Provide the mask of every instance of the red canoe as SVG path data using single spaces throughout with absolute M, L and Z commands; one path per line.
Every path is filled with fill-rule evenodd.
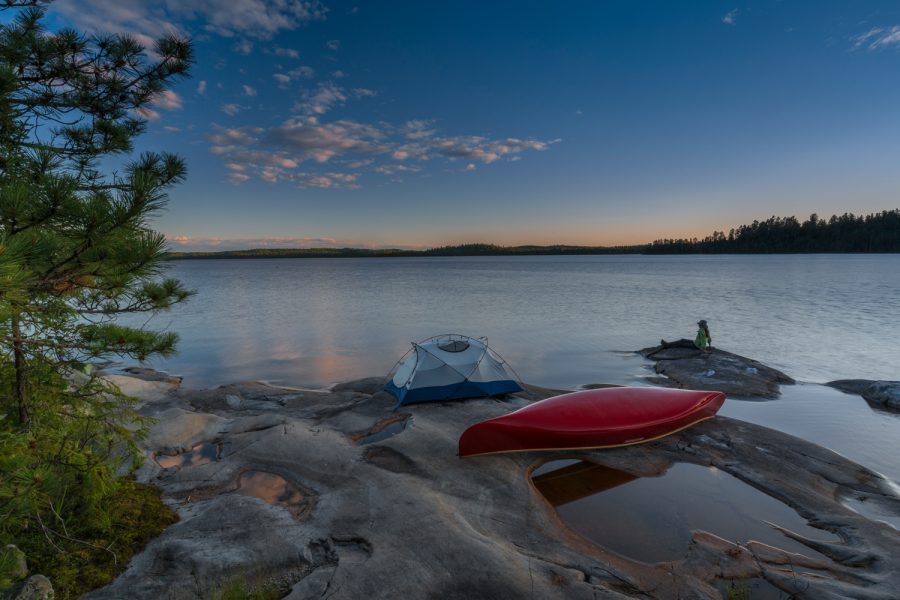
M 601 448 L 630 445 L 654 440 L 681 430 L 701 421 L 712 418 L 725 401 L 725 395 L 721 392 L 642 387 L 614 387 L 576 392 L 553 397 L 537 402 L 506 415 L 478 423 L 468 428 L 459 439 L 459 456 L 465 456 L 520 451 Z

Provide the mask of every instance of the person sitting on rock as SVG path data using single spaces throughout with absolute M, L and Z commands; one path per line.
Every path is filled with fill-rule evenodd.
M 693 344 L 699 349 L 708 353 L 712 349 L 711 342 L 711 335 L 708 326 L 707 321 L 701 319 L 698 323 L 698 330 Z
M 706 320 L 701 320 L 697 322 L 699 327 L 695 340 L 691 340 L 683 338 L 672 342 L 668 342 L 662 338 L 660 341 L 660 349 L 677 348 L 693 349 L 708 352 L 712 350 L 711 341 L 711 335 Z

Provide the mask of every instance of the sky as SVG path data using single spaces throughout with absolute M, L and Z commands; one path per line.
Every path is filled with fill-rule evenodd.
M 761 0 L 753 2 L 608 0 L 559 2 L 259 0 L 57 0 L 49 8 L 52 26 L 73 25 L 83 31 L 130 33 L 146 43 L 171 30 L 192 37 L 197 54 L 191 77 L 157 99 L 147 114 L 150 129 L 137 143 L 137 150 L 176 151 L 188 161 L 189 179 L 171 191 L 168 209 L 154 223 L 177 250 L 218 250 L 255 247 L 430 247 L 457 243 L 621 245 L 669 237 L 700 237 L 771 216 L 872 212 L 900 207 L 900 4 L 894 0 Z

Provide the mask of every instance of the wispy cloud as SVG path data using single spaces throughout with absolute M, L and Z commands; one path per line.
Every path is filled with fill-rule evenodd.
M 172 90 L 163 90 L 153 96 L 149 104 L 137 110 L 138 114 L 144 118 L 152 121 L 159 120 L 162 116 L 158 109 L 171 111 L 176 110 L 181 110 L 183 107 L 183 102 L 180 96 Z
M 272 76 L 276 81 L 281 89 L 286 89 L 291 82 L 301 79 L 310 79 L 315 76 L 315 72 L 313 68 L 308 66 L 301 66 L 285 72 L 274 73 Z
M 241 110 L 241 106 L 237 104 L 233 103 L 223 104 L 220 108 L 222 112 L 232 117 L 238 114 Z
M 473 170 L 478 163 L 491 164 L 501 160 L 516 161 L 526 152 L 546 150 L 560 140 L 547 141 L 512 137 L 494 139 L 481 136 L 443 136 L 425 120 L 410 121 L 399 127 L 383 122 L 374 125 L 346 119 L 322 123 L 317 115 L 293 117 L 274 127 L 217 127 L 209 137 L 211 152 L 221 157 L 226 164 L 229 181 L 238 184 L 253 176 L 270 183 L 291 182 L 304 187 L 335 188 L 356 188 L 361 178 L 360 170 L 391 176 L 419 173 L 426 161 L 441 159 L 451 162 L 466 161 L 465 170 Z M 327 172 L 301 171 L 299 167 L 305 163 L 330 166 Z M 340 172 L 347 167 L 353 172 Z
M 867 32 L 852 38 L 853 48 L 858 49 L 865 46 L 869 51 L 874 51 L 892 47 L 900 46 L 900 25 L 896 25 L 889 27 L 874 27 Z
M 252 51 L 254 46 L 253 42 L 246 39 L 242 39 L 236 43 L 233 49 L 240 54 L 245 55 L 249 55 Z
M 198 84 L 196 89 L 197 93 L 202 95 L 205 94 L 207 87 L 207 81 L 205 80 L 201 80 Z
M 242 86 L 243 92 L 245 96 L 253 97 L 257 96 L 257 90 L 253 87 L 249 85 L 245 84 Z
M 331 40 L 327 42 L 326 42 L 325 46 L 328 50 L 335 51 L 339 50 L 340 46 L 341 45 L 339 40 Z
M 268 39 L 280 31 L 292 30 L 307 22 L 325 19 L 328 9 L 319 0 L 230 0 L 226 2 L 210 2 L 206 0 L 164 0 L 153 2 L 142 0 L 69 0 L 52 4 L 51 9 L 79 27 L 90 31 L 137 34 L 144 44 L 170 31 L 185 31 L 198 29 L 228 37 L 239 35 L 260 39 Z
M 289 58 L 294 59 L 299 59 L 300 55 L 298 51 L 294 49 L 275 46 L 272 51 L 273 51 L 275 55 Z
M 314 89 L 305 91 L 301 101 L 295 104 L 294 110 L 306 115 L 324 115 L 336 106 L 342 105 L 347 99 L 347 95 L 344 89 L 329 81 L 321 83 Z
M 737 16 L 739 13 L 739 9 L 733 9 L 724 15 L 721 20 L 724 23 L 728 25 L 734 25 L 736 22 Z

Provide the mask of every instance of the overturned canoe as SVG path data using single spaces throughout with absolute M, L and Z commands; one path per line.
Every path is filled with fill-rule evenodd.
M 673 433 L 714 416 L 724 402 L 726 396 L 721 392 L 642 387 L 617 387 L 575 392 L 545 399 L 506 415 L 478 423 L 468 428 L 459 439 L 459 455 L 463 456 L 522 451 L 600 448 L 630 445 L 650 441 Z

